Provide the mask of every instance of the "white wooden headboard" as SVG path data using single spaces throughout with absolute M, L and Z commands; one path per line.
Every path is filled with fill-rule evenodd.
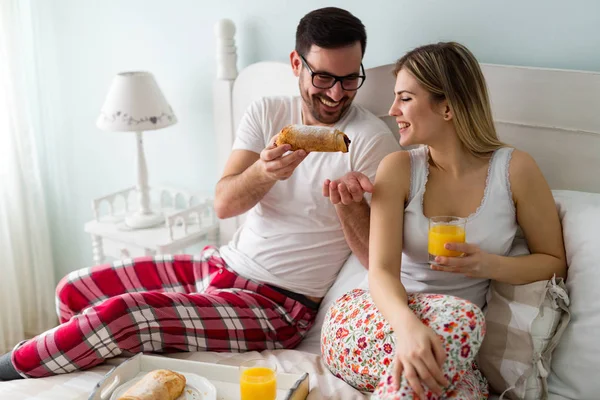
M 487 82 L 495 121 L 501 140 L 531 154 L 537 161 L 552 189 L 571 190 L 600 193 L 600 73 L 591 72 L 481 64 Z M 214 124 L 217 137 L 219 171 L 223 170 L 235 137 L 235 129 L 247 106 L 256 98 L 274 95 L 298 95 L 298 83 L 288 64 L 276 62 L 261 62 L 250 65 L 238 73 L 236 65 L 235 26 L 231 20 L 220 20 L 215 27 L 217 42 L 217 75 L 214 87 Z M 397 128 L 393 119 L 386 114 L 393 100 L 394 77 L 391 72 L 393 64 L 366 69 L 367 79 L 354 100 L 384 120 L 397 135 Z M 220 221 L 221 243 L 227 243 L 241 222 L 243 216 Z

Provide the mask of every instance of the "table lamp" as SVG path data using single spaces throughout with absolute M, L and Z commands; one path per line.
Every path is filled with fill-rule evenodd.
M 148 176 L 143 147 L 142 131 L 157 130 L 174 124 L 178 121 L 151 73 L 142 71 L 120 72 L 114 77 L 97 122 L 97 128 L 106 131 L 119 131 L 136 132 L 137 142 L 137 183 L 136 187 L 139 204 L 139 209 L 126 217 L 125 222 L 129 227 L 136 229 L 148 228 L 164 222 L 164 218 L 160 213 L 151 211 L 148 182 Z

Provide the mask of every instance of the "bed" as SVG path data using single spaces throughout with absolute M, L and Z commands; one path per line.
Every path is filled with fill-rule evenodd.
M 550 380 L 555 392 L 550 399 L 589 398 L 588 393 L 600 393 L 600 384 L 591 379 L 582 384 L 574 376 L 566 376 L 565 370 L 591 371 L 600 369 L 600 347 L 584 341 L 590 338 L 577 336 L 584 330 L 592 337 L 600 334 L 600 301 L 594 297 L 594 286 L 600 283 L 600 273 L 594 271 L 593 248 L 600 248 L 597 228 L 600 224 L 600 106 L 600 73 L 482 64 L 489 88 L 495 120 L 502 140 L 530 153 L 536 159 L 555 194 L 565 229 L 567 253 L 574 276 L 570 289 L 572 298 L 572 322 L 555 352 Z M 234 23 L 225 19 L 215 25 L 217 72 L 213 88 L 214 110 L 214 128 L 217 144 L 218 170 L 222 170 L 234 140 L 236 127 L 244 111 L 251 101 L 262 96 L 281 95 L 297 95 L 297 82 L 288 64 L 268 61 L 255 63 L 238 72 Z M 319 357 L 319 336 L 326 309 L 337 297 L 351 288 L 368 286 L 366 272 L 355 257 L 351 256 L 324 300 L 315 326 L 298 349 L 264 352 L 259 356 L 276 360 L 280 368 L 289 372 L 310 372 L 312 390 L 308 399 L 361 399 L 368 398 L 328 373 Z M 118 358 L 91 370 L 36 380 L 22 380 L 0 384 L 0 399 L 86 399 L 104 374 L 124 359 Z M 366 69 L 367 79 L 355 100 L 387 123 L 393 132 L 397 131 L 393 119 L 386 115 L 393 98 L 391 64 Z M 180 353 L 168 357 L 223 363 L 235 365 L 258 354 Z M 244 219 L 244 215 L 220 221 L 220 243 L 227 243 Z M 587 344 L 590 356 L 581 355 L 581 343 Z M 583 362 L 579 363 L 574 357 L 583 357 Z M 401 54 L 390 54 L 394 58 Z

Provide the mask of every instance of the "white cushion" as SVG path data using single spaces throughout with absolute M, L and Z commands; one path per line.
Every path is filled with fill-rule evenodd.
M 334 283 L 322 300 L 315 323 L 301 343 L 296 349 L 316 354 L 320 354 L 321 339 L 321 329 L 325 319 L 325 315 L 335 300 L 351 290 L 356 288 L 360 288 L 368 290 L 368 271 L 360 262 L 356 256 L 352 254 L 345 263 Z
M 569 268 L 566 283 L 570 297 L 571 321 L 553 355 L 552 368 L 548 384 L 551 395 L 575 399 L 597 399 L 600 392 L 600 380 L 596 377 L 600 368 L 600 261 L 598 256 L 600 252 L 600 194 L 566 191 L 554 191 L 555 199 L 558 205 L 563 227 L 563 234 Z

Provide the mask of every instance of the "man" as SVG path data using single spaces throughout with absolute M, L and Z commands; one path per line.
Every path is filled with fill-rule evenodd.
M 61 326 L 15 346 L 13 352 L 0 357 L 0 380 L 53 375 L 91 367 L 123 353 L 182 351 L 240 351 L 293 348 L 300 342 L 312 325 L 321 300 L 352 250 L 366 267 L 368 258 L 369 208 L 363 194 L 372 190 L 372 183 L 379 160 L 399 146 L 383 122 L 352 102 L 365 77 L 361 62 L 366 46 L 366 35 L 363 24 L 346 10 L 326 8 L 307 13 L 298 26 L 295 49 L 290 56 L 293 72 L 299 77 L 300 98 L 266 98 L 252 104 L 240 125 L 232 153 L 216 189 L 215 208 L 220 218 L 228 218 L 250 210 L 246 221 L 229 244 L 219 250 L 207 248 L 198 256 L 162 256 L 141 258 L 74 272 L 62 280 L 56 292 Z M 288 153 L 289 145 L 274 147 L 275 135 L 287 124 L 336 126 L 352 139 L 349 153 L 307 153 L 301 150 Z

